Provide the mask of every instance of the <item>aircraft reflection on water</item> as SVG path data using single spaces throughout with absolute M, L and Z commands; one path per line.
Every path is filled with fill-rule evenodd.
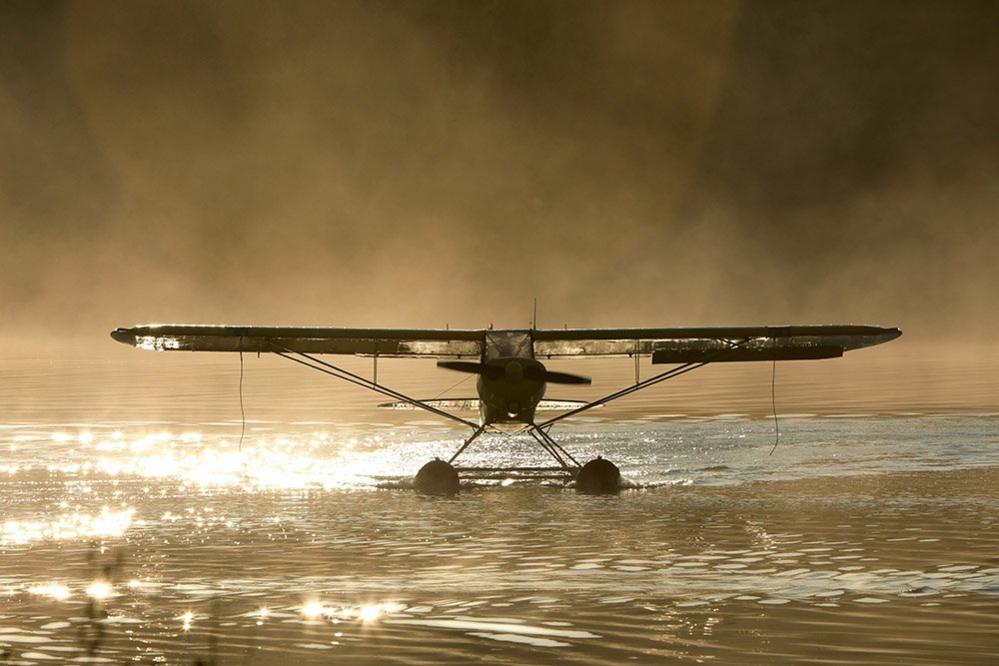
M 853 325 L 831 325 L 669 328 L 567 329 L 494 330 L 490 329 L 370 329 L 179 325 L 143 325 L 116 329 L 110 334 L 116 341 L 151 351 L 198 351 L 271 353 L 303 366 L 471 428 L 472 433 L 448 460 L 435 459 L 420 468 L 413 482 L 419 491 L 434 494 L 453 494 L 459 490 L 459 479 L 559 479 L 585 492 L 615 492 L 623 485 L 619 467 L 599 456 L 583 465 L 550 434 L 553 424 L 715 362 L 815 360 L 840 357 L 848 351 L 887 342 L 901 336 L 900 329 Z M 438 358 L 437 367 L 477 375 L 479 421 L 475 422 L 444 410 L 441 402 L 411 397 L 377 382 L 377 358 Z M 635 383 L 589 402 L 584 402 L 556 416 L 538 421 L 536 414 L 550 384 L 590 384 L 589 377 L 550 370 L 541 360 L 580 357 L 631 357 L 635 363 Z M 557 466 L 454 467 L 457 458 L 485 432 L 512 425 L 530 436 L 555 462 Z M 319 353 L 370 356 L 373 360 L 371 380 L 319 358 Z M 643 355 L 654 364 L 672 364 L 672 368 L 641 380 L 639 369 Z

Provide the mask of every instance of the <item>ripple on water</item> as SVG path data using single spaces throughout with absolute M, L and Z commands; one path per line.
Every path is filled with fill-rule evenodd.
M 0 588 L 9 596 L 0 643 L 43 654 L 66 655 L 90 623 L 88 604 L 110 612 L 103 624 L 107 654 L 133 654 L 137 645 L 167 659 L 207 652 L 209 635 L 219 635 L 219 649 L 235 663 L 247 644 L 265 656 L 296 654 L 299 661 L 369 660 L 389 642 L 405 660 L 428 661 L 433 649 L 458 661 L 499 652 L 511 661 L 540 662 L 561 651 L 576 650 L 603 661 L 671 655 L 681 643 L 688 656 L 708 659 L 743 650 L 763 661 L 800 662 L 814 655 L 804 644 L 828 622 L 871 642 L 924 632 L 923 656 L 939 656 L 934 641 L 948 641 L 953 656 L 973 661 L 987 653 L 999 570 L 989 566 L 999 543 L 987 523 L 997 502 L 997 473 L 991 469 L 794 479 L 798 463 L 820 457 L 810 443 L 832 441 L 858 425 L 846 419 L 807 424 L 820 434 L 761 468 L 758 450 L 741 442 L 760 425 L 741 417 L 724 420 L 725 436 L 709 435 L 719 424 L 673 424 L 702 450 L 688 454 L 671 434 L 656 435 L 654 424 L 642 423 L 643 443 L 631 445 L 627 431 L 603 430 L 577 439 L 582 447 L 609 446 L 654 481 L 668 479 L 670 468 L 695 469 L 705 454 L 723 485 L 668 487 L 596 499 L 536 486 L 470 490 L 455 500 L 437 501 L 402 492 L 375 490 L 366 475 L 387 471 L 404 474 L 426 457 L 454 446 L 449 432 L 391 442 L 383 450 L 362 436 L 340 450 L 336 437 L 299 432 L 277 437 L 262 431 L 242 454 L 218 433 L 170 434 L 161 423 L 151 436 L 89 428 L 90 439 L 67 432 L 35 453 L 14 452 L 20 470 L 6 476 L 6 519 L 20 524 L 0 546 Z M 762 654 L 729 626 L 779 630 L 787 638 L 779 656 Z M 873 444 L 860 446 L 860 460 L 890 466 L 883 423 L 869 418 Z M 116 530 L 97 527 L 106 512 L 132 511 Z M 487 462 L 505 454 L 501 447 L 489 444 L 478 455 Z M 826 450 L 818 470 L 836 465 Z M 770 473 L 786 475 L 785 481 L 762 481 Z M 671 467 L 654 465 L 664 451 Z M 822 649 L 844 659 L 834 643 Z M 87 462 L 101 445 L 99 463 Z

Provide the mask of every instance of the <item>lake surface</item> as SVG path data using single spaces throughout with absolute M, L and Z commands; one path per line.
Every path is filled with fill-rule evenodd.
M 351 663 L 579 663 L 697 661 L 732 663 L 997 663 L 999 644 L 999 367 L 990 353 L 951 357 L 905 348 L 887 355 L 863 351 L 840 361 L 779 365 L 774 397 L 769 365 L 711 367 L 557 427 L 552 434 L 581 460 L 604 454 L 641 488 L 610 497 L 582 496 L 553 484 L 515 483 L 469 486 L 453 499 L 423 498 L 382 478 L 408 479 L 429 458 L 454 452 L 466 433 L 419 413 L 376 409 L 378 398 L 266 358 L 245 357 L 242 426 L 236 357 L 132 352 L 103 360 L 0 360 L 0 484 L 0 649 L 18 663 L 88 662 L 257 664 L 346 662 Z M 385 361 L 378 377 L 421 398 L 434 397 L 463 378 L 428 367 Z M 544 463 L 543 455 L 532 441 L 495 435 L 476 443 L 462 459 L 468 464 Z M 561 366 L 594 375 L 596 385 L 551 396 L 585 399 L 634 380 L 627 361 Z M 772 408 L 779 413 L 780 440 L 775 453 Z M 369 362 L 348 358 L 350 368 L 364 372 Z M 444 395 L 470 396 L 467 382 Z

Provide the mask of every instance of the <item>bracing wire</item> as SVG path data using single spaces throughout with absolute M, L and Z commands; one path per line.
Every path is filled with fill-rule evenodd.
M 773 446 L 769 454 L 771 457 L 776 449 L 779 442 L 780 433 L 779 428 L 779 423 L 776 409 L 775 392 L 776 366 L 776 358 L 774 358 L 772 364 L 771 390 L 772 410 L 774 425 L 774 441 Z
M 444 395 L 448 393 L 452 390 L 456 388 L 470 379 L 473 375 L 469 374 L 443 390 L 435 396 L 430 400 L 436 400 L 440 398 Z
M 241 417 L 241 429 L 238 447 L 240 453 L 244 439 L 246 423 L 243 395 L 244 364 L 243 359 L 243 352 L 240 348 L 239 355 L 240 370 L 239 375 L 239 401 Z

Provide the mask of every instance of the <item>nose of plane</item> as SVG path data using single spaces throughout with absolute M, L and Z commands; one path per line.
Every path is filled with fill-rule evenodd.
M 508 363 L 505 367 L 507 381 L 514 382 L 519 382 L 523 380 L 524 376 L 524 368 L 522 364 L 516 361 Z

